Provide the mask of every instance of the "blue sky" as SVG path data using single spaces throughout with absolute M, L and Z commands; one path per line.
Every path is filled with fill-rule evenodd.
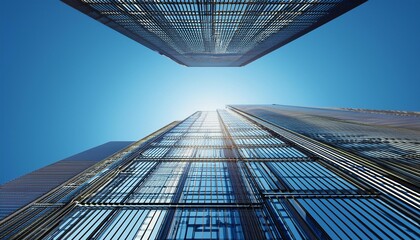
M 58 160 L 108 141 L 117 140 L 137 140 L 174 120 L 183 119 L 197 110 L 212 110 L 228 104 L 273 103 L 294 105 L 328 107 L 347 107 L 420 111 L 420 21 L 419 16 L 420 0 L 407 0 L 400 3 L 392 0 L 370 1 L 266 56 L 242 68 L 189 68 L 179 65 L 69 7 L 57 0 L 44 1 L 22 0 L 3 2 L 0 11 L 0 130 L 1 134 L 0 157 L 0 184 Z

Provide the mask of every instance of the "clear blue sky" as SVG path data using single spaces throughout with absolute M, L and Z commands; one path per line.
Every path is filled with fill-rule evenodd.
M 0 184 L 48 164 L 102 143 L 114 140 L 137 140 L 174 120 L 183 119 L 197 110 L 223 108 L 225 104 L 273 103 L 295 105 L 329 107 L 347 107 L 420 111 L 420 1 L 372 0 L 268 55 L 242 68 L 189 68 L 179 65 L 69 7 L 57 0 L 46 1 L 21 0 L 17 1 L 4 1 L 0 10 L 0 135 Z

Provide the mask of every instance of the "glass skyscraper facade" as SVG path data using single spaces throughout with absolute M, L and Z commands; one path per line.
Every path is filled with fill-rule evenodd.
M 281 127 L 283 127 L 295 132 L 324 143 L 357 155 L 362 157 L 373 167 L 381 169 L 384 173 L 389 175 L 415 187 L 420 185 L 420 178 L 419 174 L 420 164 L 420 113 L 396 111 L 384 111 L 360 109 L 341 109 L 300 107 L 276 105 L 241 105 L 232 107 Z
M 198 0 L 181 0 L 177 1 L 169 0 L 61 0 L 96 20 L 131 38 L 147 47 L 164 55 L 181 64 L 188 66 L 243 66 L 292 41 L 365 2 L 367 0 L 260 0 L 256 1 L 242 0 L 214 0 L 210 1 Z
M 285 124 L 293 124 L 273 114 L 260 115 L 252 110 L 252 106 L 228 106 L 227 109 L 210 112 L 197 112 L 181 122 L 174 122 L 141 140 L 108 157 L 16 212 L 0 221 L 0 238 L 32 239 L 36 238 L 45 239 L 419 239 L 419 193 L 415 183 L 400 179 L 380 168 L 360 161 L 364 155 L 354 156 L 333 144 L 306 136 L 294 129 L 288 129 Z M 395 122 L 391 123 L 408 126 L 408 122 Z M 266 110 L 277 107 L 265 105 Z M 373 159 L 366 158 L 366 163 Z

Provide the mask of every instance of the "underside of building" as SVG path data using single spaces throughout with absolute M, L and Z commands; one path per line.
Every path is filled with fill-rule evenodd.
M 242 0 L 238 1 L 220 0 L 204 1 L 182 0 L 178 1 L 166 0 L 159 1 L 129 0 L 62 0 L 62 1 L 98 21 L 151 49 L 170 58 L 180 64 L 188 66 L 204 67 L 211 66 L 215 67 L 220 66 L 228 67 L 245 65 L 290 42 L 354 8 L 367 0 L 306 0 L 278 1 L 268 0 L 254 1 Z

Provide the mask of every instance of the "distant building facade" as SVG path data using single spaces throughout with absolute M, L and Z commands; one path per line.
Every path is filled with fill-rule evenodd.
M 363 152 L 351 152 L 344 146 L 316 138 L 324 127 L 323 138 L 342 136 L 343 126 L 337 127 L 329 121 L 357 121 L 358 115 L 372 116 L 365 125 L 370 124 L 372 131 L 365 134 L 373 134 L 375 128 L 380 132 L 391 124 L 395 134 L 398 128 L 414 132 L 418 122 L 406 119 L 416 117 L 415 112 L 390 116 L 385 113 L 374 113 L 358 110 L 319 109 L 269 105 L 233 105 L 224 110 L 209 112 L 197 112 L 181 122 L 174 122 L 102 160 L 83 171 L 75 178 L 69 180 L 1 220 L 0 225 L 0 238 L 31 239 L 372 239 L 419 239 L 419 193 L 415 183 L 396 175 L 409 173 L 402 168 L 394 172 L 388 172 L 384 165 L 375 164 L 382 156 L 371 158 Z M 318 127 L 314 131 L 302 132 L 311 121 Z M 379 144 L 378 148 L 386 154 L 386 147 Z M 403 143 L 396 146 L 389 144 L 391 148 L 402 148 Z M 314 119 L 314 113 L 325 116 Z M 345 138 L 352 139 L 348 131 Z M 356 144 L 360 136 L 355 133 Z

